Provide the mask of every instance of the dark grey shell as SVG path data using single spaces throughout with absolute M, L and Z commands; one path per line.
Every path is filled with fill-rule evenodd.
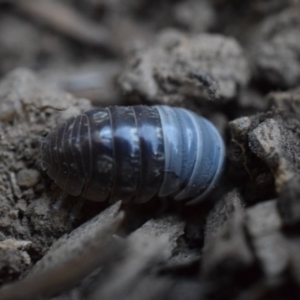
M 142 106 L 120 107 L 116 106 L 91 110 L 70 119 L 48 135 L 42 146 L 42 167 L 48 174 L 65 192 L 75 196 L 81 195 L 89 200 L 98 201 L 104 201 L 108 199 L 113 202 L 121 199 L 125 201 L 132 200 L 138 203 L 146 202 L 155 196 L 164 197 L 170 196 L 177 200 L 189 200 L 194 203 L 202 199 L 208 192 L 212 190 L 220 176 L 224 160 L 224 144 L 218 132 L 210 122 L 190 111 L 182 108 L 174 108 L 166 106 Z

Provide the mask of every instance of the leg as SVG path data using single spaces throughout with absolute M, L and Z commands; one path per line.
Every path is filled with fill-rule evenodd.
M 67 197 L 67 194 L 63 192 L 58 196 L 58 197 L 54 203 L 51 208 L 51 211 L 56 212 L 63 206 L 63 204 L 65 201 Z

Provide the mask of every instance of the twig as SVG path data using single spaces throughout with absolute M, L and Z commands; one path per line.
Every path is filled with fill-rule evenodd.
M 109 31 L 101 25 L 92 22 L 85 18 L 70 6 L 64 3 L 56 1 L 25 0 L 24 0 L 13 0 L 20 12 L 37 21 L 58 32 L 83 43 L 107 49 L 113 52 Z
M 95 269 L 111 259 L 121 247 L 118 240 L 113 238 L 113 234 L 117 231 L 124 218 L 124 213 L 120 212 L 117 217 L 106 225 L 101 227 L 95 234 L 93 240 L 86 244 L 80 256 L 75 256 L 71 257 L 62 264 L 56 265 L 52 269 L 48 269 L 41 274 L 41 272 L 37 272 L 29 275 L 22 280 L 2 287 L 0 290 L 0 300 L 32 300 L 45 295 L 52 295 L 56 293 L 60 293 L 75 285 L 79 280 L 87 275 Z

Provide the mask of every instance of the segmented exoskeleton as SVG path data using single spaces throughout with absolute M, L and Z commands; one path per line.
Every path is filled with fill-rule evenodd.
M 112 202 L 122 199 L 124 201 L 133 200 L 138 203 L 146 202 L 155 196 L 164 197 L 170 196 L 177 200 L 188 200 L 193 203 L 202 199 L 216 184 L 221 173 L 224 160 L 224 144 L 216 128 L 207 120 L 186 109 L 163 106 L 141 106 L 118 106 L 91 110 L 67 120 L 47 136 L 42 146 L 42 167 L 48 174 L 65 192 L 75 196 L 81 195 L 85 198 L 95 201 L 103 201 L 108 199 Z

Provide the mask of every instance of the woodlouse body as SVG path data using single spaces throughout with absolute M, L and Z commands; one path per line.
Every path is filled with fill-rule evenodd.
M 224 158 L 224 144 L 218 132 L 210 122 L 190 111 L 182 108 L 174 108 L 166 106 L 142 106 L 120 107 L 112 107 L 95 109 L 70 119 L 48 135 L 42 146 L 42 167 L 55 182 L 66 192 L 75 196 L 81 195 L 85 198 L 95 201 L 103 201 L 108 199 L 112 202 L 121 199 L 125 201 L 133 200 L 138 203 L 146 202 L 156 195 L 160 197 L 172 196 L 177 200 L 190 200 L 194 203 L 203 198 L 216 184 L 222 169 Z

